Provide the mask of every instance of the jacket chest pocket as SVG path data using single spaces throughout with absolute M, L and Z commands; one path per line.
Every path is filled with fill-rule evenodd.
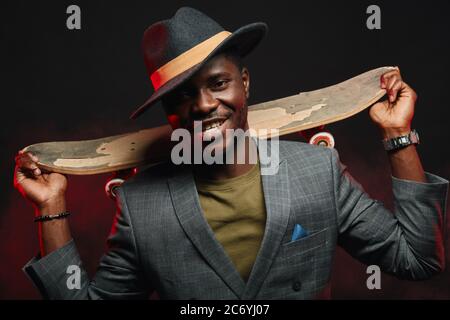
M 315 232 L 297 240 L 290 242 L 282 244 L 280 247 L 279 257 L 282 259 L 289 259 L 296 256 L 303 255 L 313 255 L 318 250 L 323 247 L 327 244 L 327 229 L 323 229 Z

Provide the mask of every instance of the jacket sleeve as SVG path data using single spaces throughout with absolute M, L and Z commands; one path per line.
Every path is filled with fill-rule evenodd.
M 340 163 L 337 151 L 333 149 L 331 155 L 338 227 L 339 232 L 338 243 L 354 257 L 366 264 L 379 266 L 384 272 L 392 274 L 401 279 L 419 280 L 426 279 L 442 271 L 445 266 L 444 234 L 445 226 L 445 215 L 448 186 L 448 181 L 430 173 L 426 173 L 427 183 L 398 179 L 392 176 L 392 188 L 394 199 L 394 214 L 386 209 L 381 202 L 370 198 L 360 185 L 352 177 L 348 172 L 345 165 Z
M 42 258 L 36 257 L 26 264 L 23 270 L 39 290 L 45 299 L 147 299 L 151 291 L 141 269 L 130 216 L 122 188 L 117 188 L 117 211 L 111 233 L 107 241 L 108 251 L 102 258 L 94 278 L 91 282 L 84 269 L 75 244 L 73 240 Z M 79 274 L 79 282 L 77 279 Z

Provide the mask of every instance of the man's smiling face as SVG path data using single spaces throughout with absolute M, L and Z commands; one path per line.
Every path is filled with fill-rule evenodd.
M 220 132 L 224 138 L 226 129 L 240 129 L 247 130 L 247 101 L 249 90 L 249 74 L 247 68 L 241 68 L 239 58 L 234 55 L 224 53 L 214 57 L 205 64 L 189 81 L 162 99 L 164 108 L 170 123 L 174 129 L 179 128 L 184 128 L 188 130 L 193 134 L 194 130 L 194 121 L 201 122 L 202 130 L 202 134 L 212 136 Z M 200 131 L 198 127 L 195 131 Z

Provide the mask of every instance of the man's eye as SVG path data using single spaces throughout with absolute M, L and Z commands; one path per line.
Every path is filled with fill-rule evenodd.
M 216 81 L 214 85 L 215 88 L 221 88 L 225 86 L 228 82 L 227 80 L 218 80 L 220 81 Z

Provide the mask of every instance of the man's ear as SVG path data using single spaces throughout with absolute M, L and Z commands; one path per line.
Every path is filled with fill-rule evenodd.
M 245 67 L 243 67 L 241 73 L 241 77 L 243 82 L 244 88 L 246 95 L 247 100 L 249 98 L 250 82 L 250 75 L 248 69 Z
M 165 98 L 162 101 L 161 99 L 161 104 L 164 111 L 164 113 L 168 122 L 171 126 L 173 130 L 180 128 L 180 118 L 178 115 L 174 114 Z

